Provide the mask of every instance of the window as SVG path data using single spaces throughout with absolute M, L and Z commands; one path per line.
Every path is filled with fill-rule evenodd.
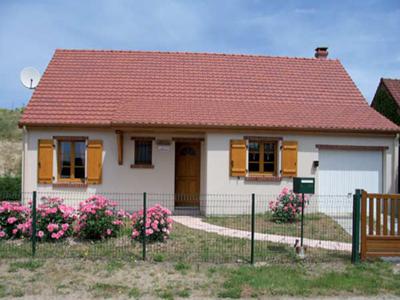
M 251 141 L 250 139 L 248 150 L 248 168 L 250 173 L 265 174 L 272 175 L 276 175 L 277 167 L 277 142 L 257 141 Z
M 148 166 L 152 165 L 152 140 L 135 140 L 135 165 L 148 165 Z
M 196 154 L 195 148 L 194 150 L 193 147 L 187 146 L 185 147 L 184 147 L 180 150 L 179 154 L 182 156 L 195 156 Z
M 58 176 L 60 181 L 85 181 L 85 156 L 86 144 L 84 140 L 75 141 L 67 140 L 58 140 Z

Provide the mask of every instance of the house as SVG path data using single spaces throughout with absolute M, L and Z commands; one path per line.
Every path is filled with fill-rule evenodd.
M 398 125 L 400 125 L 400 79 L 389 79 L 381 78 L 381 79 L 371 105 L 377 111 Z
M 400 79 L 389 79 L 381 78 L 381 79 L 371 105 L 373 108 L 393 122 L 398 125 L 400 125 Z M 398 181 L 397 193 L 400 191 L 400 181 Z
M 56 50 L 20 121 L 24 133 L 23 146 L 23 192 L 78 194 L 82 192 L 155 193 L 161 194 L 171 208 L 183 206 L 200 207 L 204 213 L 236 212 L 233 198 L 211 196 L 216 194 L 247 195 L 254 193 L 265 195 L 266 203 L 284 187 L 291 186 L 293 176 L 316 177 L 316 193 L 322 195 L 345 195 L 353 193 L 356 188 L 363 188 L 371 192 L 393 192 L 397 183 L 398 127 L 369 106 L 339 61 L 327 58 L 327 48 L 316 48 L 315 58 L 298 58 L 221 54 L 127 51 Z M 347 209 L 351 210 L 352 202 L 350 196 Z

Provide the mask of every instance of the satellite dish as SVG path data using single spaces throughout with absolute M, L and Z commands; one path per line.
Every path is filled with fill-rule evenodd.
M 23 85 L 27 88 L 31 89 L 35 89 L 38 84 L 40 80 L 40 75 L 39 71 L 32 67 L 27 67 L 23 69 L 20 74 L 20 79 Z

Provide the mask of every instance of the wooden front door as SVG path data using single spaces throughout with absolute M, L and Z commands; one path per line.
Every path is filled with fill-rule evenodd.
M 200 182 L 200 142 L 176 142 L 175 173 L 175 206 L 199 206 Z

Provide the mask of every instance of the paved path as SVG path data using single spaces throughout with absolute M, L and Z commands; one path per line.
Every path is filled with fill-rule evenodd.
M 247 231 L 233 229 L 212 224 L 203 222 L 201 218 L 197 217 L 189 216 L 173 216 L 174 221 L 193 229 L 201 230 L 212 233 L 215 233 L 222 236 L 250 239 L 251 237 L 251 232 Z M 347 243 L 332 241 L 318 240 L 308 239 L 304 239 L 304 245 L 309 247 L 320 248 L 330 250 L 351 251 L 352 246 L 351 243 Z M 270 234 L 255 233 L 255 241 L 267 241 L 286 244 L 294 246 L 295 242 L 299 237 L 286 236 Z

